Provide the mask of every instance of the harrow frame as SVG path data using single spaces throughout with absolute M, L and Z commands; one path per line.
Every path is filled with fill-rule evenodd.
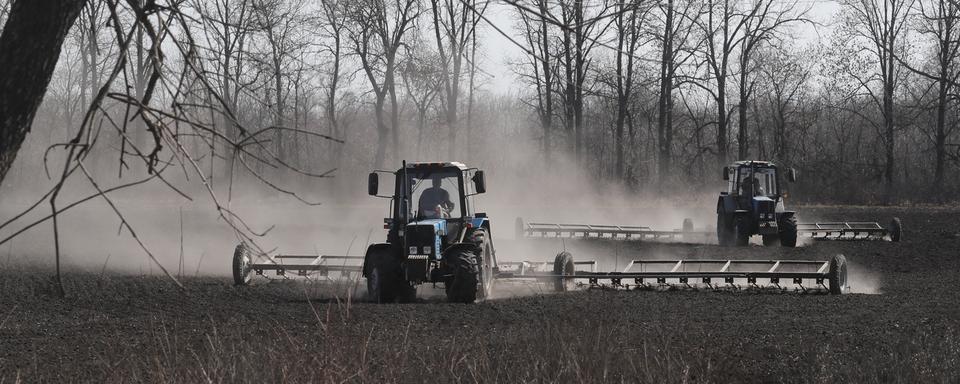
M 701 237 L 708 237 L 716 234 L 711 231 L 697 231 L 693 229 L 692 220 L 684 219 L 683 229 L 665 230 L 655 230 L 646 226 L 603 225 L 583 224 L 541 223 L 526 223 L 519 216 L 516 220 L 516 238 L 600 238 L 626 240 L 643 240 L 650 239 L 655 240 L 664 239 L 679 240 Z
M 708 239 L 717 235 L 711 228 L 704 230 L 695 230 L 691 219 L 684 219 L 683 229 L 675 229 L 671 231 L 657 230 L 644 226 L 603 225 L 583 224 L 545 223 L 536 222 L 526 223 L 519 216 L 516 220 L 515 234 L 517 238 L 590 238 L 621 240 L 659 240 L 663 239 L 678 240 Z M 902 237 L 902 224 L 899 218 L 894 217 L 886 228 L 878 222 L 825 222 L 797 223 L 797 235 L 816 240 L 848 240 L 852 241 L 869 240 L 889 240 L 898 243 Z
M 266 276 L 266 271 L 274 271 L 276 276 L 287 277 L 289 272 L 293 272 L 295 276 L 306 277 L 316 274 L 324 277 L 329 276 L 330 272 L 335 272 L 348 279 L 355 275 L 359 275 L 362 271 L 363 256 L 285 254 L 277 255 L 271 255 L 264 253 L 255 253 L 246 243 L 241 243 L 235 249 L 233 267 L 235 285 L 245 285 L 249 283 L 251 275 Z M 360 263 L 348 263 L 351 261 L 359 261 Z M 295 260 L 300 262 L 290 262 Z
M 591 287 L 606 287 L 601 281 L 609 281 L 609 286 L 616 288 L 650 288 L 683 286 L 694 289 L 694 284 L 702 284 L 711 289 L 744 289 L 735 280 L 743 280 L 748 288 L 764 288 L 759 285 L 764 279 L 779 290 L 787 290 L 781 284 L 781 279 L 790 281 L 803 292 L 825 291 L 834 294 L 840 294 L 848 291 L 846 258 L 842 255 L 837 255 L 826 261 L 804 260 L 733 260 L 723 259 L 681 260 L 632 260 L 621 271 L 596 272 L 596 261 L 574 262 L 573 265 L 591 265 L 590 271 L 565 269 L 560 265 L 562 256 L 571 257 L 568 252 L 562 252 L 554 262 L 552 271 L 543 270 L 551 263 L 543 262 L 524 262 L 502 263 L 500 265 L 520 266 L 514 270 L 499 270 L 497 279 L 531 279 L 558 282 L 557 287 L 561 287 L 563 282 L 575 281 L 579 284 Z M 807 271 L 788 271 L 787 267 L 806 267 Z M 808 287 L 803 286 L 804 280 L 812 280 L 813 284 Z M 740 268 L 745 266 L 760 266 L 761 268 Z M 651 271 L 647 269 L 662 269 L 663 266 L 670 269 Z

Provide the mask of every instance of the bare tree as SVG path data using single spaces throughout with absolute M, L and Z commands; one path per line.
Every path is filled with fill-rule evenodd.
M 739 63 L 738 142 L 738 158 L 745 159 L 749 157 L 748 116 L 747 110 L 754 90 L 754 80 L 750 78 L 752 72 L 756 65 L 755 51 L 765 42 L 782 43 L 781 36 L 783 28 L 792 23 L 807 21 L 804 16 L 810 8 L 800 9 L 797 0 L 790 2 L 775 2 L 771 0 L 757 0 L 748 11 L 748 15 L 744 18 L 743 37 L 740 42 Z
M 630 104 L 633 99 L 635 76 L 635 58 L 634 54 L 641 43 L 641 39 L 643 35 L 643 25 L 649 6 L 641 10 L 642 1 L 633 1 L 628 3 L 624 0 L 620 0 L 615 11 L 614 19 L 617 47 L 615 54 L 615 71 L 616 115 L 614 143 L 615 147 L 615 173 L 617 178 L 625 180 L 625 140 L 624 135 L 625 127 L 628 117 Z M 629 133 L 633 136 L 632 125 Z
M 846 13 L 846 32 L 863 42 L 862 49 L 873 57 L 879 67 L 876 76 L 867 77 L 857 73 L 850 73 L 861 85 L 878 108 L 883 118 L 881 138 L 883 142 L 885 155 L 884 178 L 886 184 L 888 197 L 892 197 L 894 184 L 894 153 L 896 116 L 895 111 L 895 94 L 900 66 L 895 58 L 898 52 L 902 52 L 905 41 L 901 41 L 907 31 L 908 12 L 916 0 L 847 0 L 842 2 Z M 871 84 L 878 82 L 880 87 L 879 95 L 871 89 Z
M 417 156 L 423 156 L 422 147 L 426 122 L 426 116 L 429 110 L 434 104 L 435 99 L 443 85 L 443 61 L 437 53 L 424 49 L 410 51 L 401 72 L 407 95 L 416 108 L 417 120 L 417 133 L 416 152 Z
M 535 17 L 530 13 L 521 11 L 519 15 L 522 28 L 524 41 L 529 48 L 526 57 L 529 72 L 521 70 L 520 76 L 533 84 L 536 98 L 532 105 L 537 113 L 542 131 L 542 150 L 547 167 L 551 164 L 554 106 L 553 94 L 555 89 L 555 63 L 551 61 L 552 44 L 550 44 L 549 24 L 546 17 Z M 547 14 L 547 0 L 536 0 L 534 5 L 541 15 Z
M 791 118 L 799 112 L 799 105 L 804 95 L 804 88 L 810 76 L 811 69 L 810 60 L 804 60 L 802 51 L 800 54 L 789 52 L 782 48 L 771 47 L 763 52 L 767 58 L 759 68 L 761 80 L 766 84 L 766 90 L 763 94 L 770 109 L 773 132 L 773 149 L 772 154 L 774 159 L 784 164 L 793 164 L 790 152 L 791 148 L 788 126 L 791 122 Z M 758 133 L 763 129 L 758 125 Z
M 464 73 L 464 64 L 468 58 L 468 45 L 475 36 L 475 31 L 481 17 L 484 13 L 489 2 L 485 2 L 481 5 L 475 0 L 431 0 L 432 19 L 437 51 L 442 64 L 443 91 L 446 99 L 444 105 L 446 122 L 449 129 L 449 157 L 454 157 L 457 150 L 456 143 L 459 124 L 459 117 L 458 113 Z
M 353 28 L 350 33 L 354 51 L 361 63 L 362 69 L 366 76 L 375 95 L 374 111 L 377 123 L 378 143 L 374 161 L 375 167 L 382 167 L 385 162 L 386 149 L 388 142 L 388 135 L 392 132 L 392 140 L 395 156 L 400 156 L 399 131 L 399 107 L 396 95 L 396 77 L 397 54 L 404 41 L 404 36 L 413 26 L 413 21 L 420 15 L 419 2 L 415 0 L 395 0 L 388 6 L 385 0 L 367 0 L 359 4 L 355 4 L 352 20 Z M 384 120 L 384 109 L 387 95 L 391 100 L 390 128 Z
M 329 36 L 327 44 L 323 45 L 330 58 L 330 67 L 328 71 L 328 79 L 326 98 L 324 105 L 324 114 L 329 126 L 329 136 L 340 138 L 344 136 L 338 116 L 338 109 L 337 105 L 339 98 L 338 93 L 341 87 L 341 80 L 344 76 L 343 61 L 345 56 L 343 39 L 346 32 L 346 23 L 349 19 L 347 8 L 350 2 L 342 2 L 338 0 L 321 0 L 323 16 L 320 20 L 321 28 L 326 29 Z M 339 162 L 342 157 L 342 146 L 335 144 L 336 150 L 332 157 L 335 167 L 339 167 Z
M 32 0 L 13 2 L 0 39 L 0 86 L 0 163 L 0 183 L 5 178 L 27 134 L 31 129 L 33 119 L 45 93 L 58 60 L 61 49 L 68 32 L 79 16 L 85 2 L 78 0 Z
M 957 99 L 957 82 L 960 75 L 960 63 L 957 58 L 960 54 L 960 5 L 954 0 L 927 1 L 921 0 L 918 4 L 919 19 L 918 32 L 923 36 L 927 36 L 934 41 L 934 59 L 930 69 L 908 63 L 898 56 L 898 61 L 914 73 L 918 74 L 934 82 L 936 87 L 936 121 L 933 136 L 935 155 L 935 170 L 933 182 L 933 190 L 939 193 L 944 180 L 947 151 L 947 139 L 956 128 L 956 122 L 948 126 L 947 114 L 951 104 Z
M 674 0 L 667 0 L 658 4 L 663 17 L 659 41 L 661 45 L 658 104 L 657 117 L 658 175 L 661 184 L 665 183 L 666 179 L 672 170 L 672 152 L 674 133 L 674 99 L 673 92 L 680 84 L 677 80 L 679 68 L 689 60 L 697 47 L 688 47 L 694 29 L 691 25 L 691 17 L 696 17 L 699 10 L 695 9 L 696 1 L 684 1 L 678 6 Z

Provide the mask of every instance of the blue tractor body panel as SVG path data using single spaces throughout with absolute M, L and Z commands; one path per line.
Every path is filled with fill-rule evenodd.
M 406 236 L 408 249 L 406 251 L 408 255 L 427 255 L 430 259 L 439 260 L 441 257 L 442 238 L 447 235 L 447 221 L 444 219 L 427 219 L 408 223 L 406 230 L 407 234 Z

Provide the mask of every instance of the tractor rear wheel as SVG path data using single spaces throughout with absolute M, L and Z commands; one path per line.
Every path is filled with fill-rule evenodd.
M 735 233 L 734 237 L 736 246 L 747 246 L 749 243 L 750 233 L 749 222 L 746 216 L 740 215 L 735 218 L 734 223 L 734 233 Z
M 829 271 L 828 275 L 829 285 L 829 290 L 830 294 L 838 295 L 841 294 L 846 293 L 849 288 L 847 281 L 847 264 L 844 255 L 838 254 L 832 258 L 829 264 Z
M 731 218 L 727 215 L 722 213 L 718 213 L 717 218 L 717 227 L 716 227 L 718 243 L 721 246 L 732 246 L 734 242 L 734 230 Z
M 469 247 L 459 247 L 445 256 L 447 265 L 452 276 L 445 285 L 448 301 L 462 303 L 472 303 L 477 300 L 478 288 L 478 272 L 477 257 Z
M 575 279 L 563 276 L 569 276 L 574 274 L 575 266 L 573 259 L 572 254 L 566 251 L 564 251 L 556 255 L 555 259 L 553 272 L 556 277 L 554 283 L 555 291 L 562 292 L 573 290 L 575 286 Z
M 388 252 L 380 250 L 375 250 L 367 257 L 368 268 L 366 277 L 368 298 L 371 302 L 378 303 L 388 303 L 396 301 L 398 292 L 401 283 L 399 277 L 399 264 L 392 255 Z
M 784 247 L 795 247 L 797 242 L 797 221 L 796 217 L 791 215 L 782 219 L 779 225 L 780 231 L 779 235 L 780 245 Z
M 890 225 L 888 230 L 891 241 L 896 242 L 900 242 L 902 237 L 902 225 L 901 221 L 898 217 L 894 217 L 891 221 Z
M 252 277 L 251 274 L 251 252 L 249 248 L 244 242 L 236 246 L 233 258 L 232 269 L 234 281 L 234 285 L 239 286 L 248 285 Z

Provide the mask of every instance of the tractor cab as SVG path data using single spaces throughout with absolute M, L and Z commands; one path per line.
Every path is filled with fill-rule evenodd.
M 775 163 L 764 161 L 739 161 L 723 168 L 723 179 L 728 182 L 726 190 L 720 193 L 717 210 L 718 216 L 718 240 L 723 245 L 733 244 L 746 245 L 750 236 L 758 234 L 763 236 L 765 244 L 769 245 L 777 242 L 789 246 L 795 245 L 795 233 L 796 225 L 793 213 L 784 209 L 784 179 L 793 183 L 796 179 L 796 171 L 791 168 L 787 169 L 785 177 L 780 174 L 780 169 Z
M 456 162 L 405 163 L 398 171 L 375 171 L 368 176 L 368 191 L 370 195 L 390 199 L 390 216 L 384 219 L 387 238 L 385 243 L 371 245 L 365 260 L 364 272 L 376 301 L 388 301 L 398 298 L 403 299 L 404 293 L 417 284 L 443 282 L 453 287 L 457 268 L 477 271 L 480 276 L 467 277 L 461 276 L 460 280 L 473 278 L 481 280 L 480 292 L 470 290 L 469 283 L 447 292 L 453 301 L 472 301 L 478 296 L 482 297 L 489 293 L 488 282 L 496 265 L 489 234 L 490 226 L 487 214 L 475 212 L 474 196 L 486 192 L 484 171 Z M 399 281 L 389 283 L 391 287 L 381 288 L 375 285 L 387 281 L 373 275 L 375 267 L 399 274 Z M 395 182 L 392 195 L 379 195 L 379 178 L 380 174 L 392 174 Z M 473 263 L 469 267 L 463 263 Z
M 782 210 L 782 197 L 784 196 L 778 167 L 771 162 L 759 161 L 739 161 L 723 169 L 723 178 L 727 183 L 727 189 L 724 193 L 735 198 L 738 208 L 743 209 L 756 209 L 758 205 L 765 204 L 781 205 L 780 210 Z M 796 180 L 796 172 L 792 168 L 787 170 L 786 179 L 791 182 Z

